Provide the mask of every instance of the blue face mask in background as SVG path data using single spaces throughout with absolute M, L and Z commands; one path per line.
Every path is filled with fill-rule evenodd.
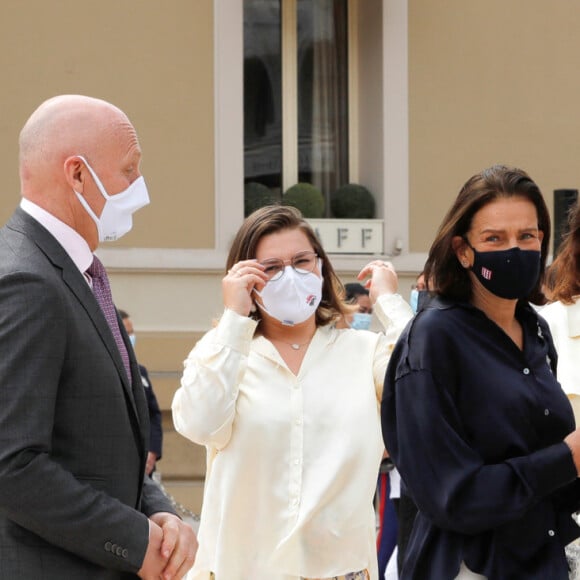
M 362 313 L 358 312 L 354 313 L 352 321 L 350 325 L 352 329 L 361 330 L 369 330 L 371 323 L 372 315 L 367 313 Z
M 409 303 L 414 313 L 416 314 L 418 309 L 418 305 L 419 291 L 416 289 L 412 289 L 410 295 Z

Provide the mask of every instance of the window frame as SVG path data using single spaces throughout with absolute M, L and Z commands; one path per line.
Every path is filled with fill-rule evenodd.
M 233 236 L 243 221 L 244 143 L 243 134 L 243 3 L 239 0 L 214 0 L 214 113 L 215 155 L 214 168 L 215 184 L 214 247 L 202 249 L 112 248 L 100 248 L 99 253 L 110 268 L 163 271 L 172 270 L 222 271 Z M 422 269 L 425 259 L 425 253 L 409 253 L 409 216 L 408 43 L 408 0 L 378 0 L 382 5 L 381 38 L 382 79 L 380 79 L 382 95 L 380 122 L 384 128 L 382 139 L 382 175 L 377 175 L 380 185 L 375 191 L 377 206 L 384 222 L 383 253 L 378 257 L 392 260 L 399 272 L 416 272 Z M 349 0 L 356 18 L 349 19 L 349 27 L 354 27 L 351 58 L 355 64 L 351 68 L 351 105 L 349 109 L 357 118 L 351 121 L 351 134 L 349 139 L 351 180 L 359 179 L 361 174 L 359 131 L 360 110 L 366 105 L 357 76 L 357 20 L 360 7 L 365 0 Z M 369 257 L 364 255 L 334 255 L 333 262 L 338 271 L 358 271 Z

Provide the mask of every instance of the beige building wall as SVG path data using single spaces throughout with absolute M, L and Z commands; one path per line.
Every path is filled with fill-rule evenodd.
M 212 248 L 214 239 L 213 150 L 213 0 L 173 0 L 164 3 L 138 0 L 104 0 L 84 4 L 73 0 L 52 0 L 48 2 L 3 2 L 0 7 L 0 72 L 1 76 L 0 167 L 3 178 L 0 206 L 0 220 L 3 224 L 19 200 L 17 164 L 17 140 L 19 131 L 29 115 L 43 100 L 57 94 L 78 93 L 103 98 L 116 104 L 127 113 L 137 129 L 144 155 L 142 167 L 153 203 L 139 214 L 134 230 L 116 245 L 121 247 L 192 248 Z
M 571 0 L 548 2 L 541 0 L 440 0 L 409 0 L 410 239 L 412 251 L 423 252 L 427 250 L 442 217 L 463 184 L 471 175 L 494 163 L 516 165 L 526 170 L 541 188 L 552 211 L 554 188 L 580 188 L 580 77 L 577 73 L 580 53 L 580 4 Z

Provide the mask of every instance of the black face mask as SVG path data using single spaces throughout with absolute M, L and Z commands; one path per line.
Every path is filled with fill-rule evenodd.
M 519 299 L 528 296 L 538 282 L 541 260 L 541 251 L 529 250 L 521 250 L 518 246 L 507 250 L 480 252 L 476 250 L 466 241 L 474 253 L 474 262 L 471 269 L 484 287 L 496 296 L 507 299 Z

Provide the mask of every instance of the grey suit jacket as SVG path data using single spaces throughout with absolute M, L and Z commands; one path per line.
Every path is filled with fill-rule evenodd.
M 0 231 L 0 579 L 130 579 L 141 566 L 148 542 L 148 516 L 159 511 L 174 511 L 160 489 L 144 475 L 149 433 L 148 413 L 139 370 L 130 346 L 133 383 L 128 382 L 112 333 L 88 284 L 57 240 L 35 220 L 19 209 Z M 121 323 L 124 340 L 130 345 Z

